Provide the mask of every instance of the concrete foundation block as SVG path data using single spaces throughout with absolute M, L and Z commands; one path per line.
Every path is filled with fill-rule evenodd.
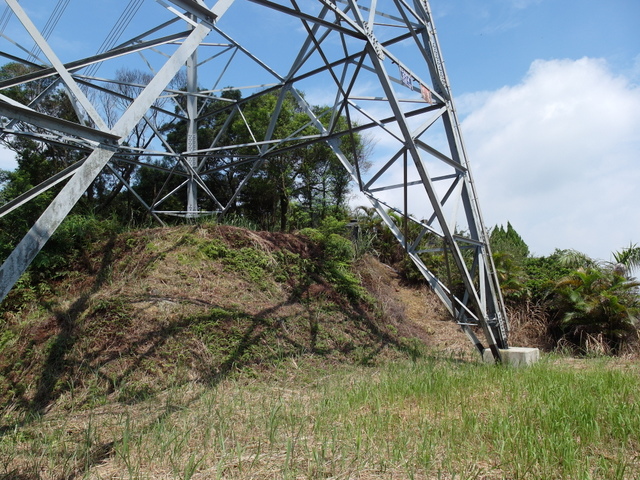
M 538 348 L 518 347 L 510 347 L 507 349 L 499 349 L 502 359 L 502 361 L 505 365 L 520 366 L 530 365 L 536 363 L 540 358 L 540 353 Z M 494 363 L 495 361 L 491 349 L 487 348 L 483 352 L 483 361 L 486 363 Z

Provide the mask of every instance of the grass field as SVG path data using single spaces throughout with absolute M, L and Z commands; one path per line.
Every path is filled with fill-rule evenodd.
M 68 408 L 63 397 L 45 413 L 24 418 L 6 411 L 0 432 L 0 478 L 23 480 L 30 479 L 453 479 L 640 479 L 640 370 L 636 364 L 618 359 L 583 359 L 546 356 L 538 365 L 522 368 L 483 365 L 473 360 L 427 357 L 414 361 L 396 361 L 373 367 L 322 365 L 309 358 L 290 359 L 265 375 L 238 373 L 211 387 L 190 383 L 135 402 L 115 403 L 106 398 L 96 398 L 92 406 Z
M 476 356 L 468 356 L 473 347 L 427 287 L 408 287 L 395 271 L 368 254 L 353 263 L 331 261 L 306 237 L 217 226 L 198 225 L 126 233 L 96 244 L 54 281 L 21 286 L 0 309 L 0 480 L 339 479 L 578 479 L 640 479 L 640 368 L 636 358 L 580 358 L 545 354 L 539 363 L 524 369 L 482 364 Z M 525 313 L 525 329 L 545 331 Z M 512 344 L 525 346 L 530 336 L 516 334 Z

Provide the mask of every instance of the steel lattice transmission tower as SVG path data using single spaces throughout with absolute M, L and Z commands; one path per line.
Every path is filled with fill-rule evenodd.
M 285 151 L 322 142 L 330 147 L 362 194 L 370 202 L 454 317 L 481 352 L 487 345 L 498 360 L 500 348 L 507 348 L 507 320 L 430 8 L 426 0 L 145 0 L 132 0 L 116 12 L 100 1 L 71 2 L 62 18 L 73 18 L 75 27 L 53 29 L 27 13 L 44 8 L 34 0 L 5 0 L 0 52 L 7 60 L 29 66 L 29 72 L 0 81 L 0 135 L 5 139 L 23 136 L 60 145 L 81 154 L 79 161 L 0 209 L 0 216 L 19 207 L 55 185 L 65 185 L 0 268 L 1 300 L 101 171 L 115 175 L 160 223 L 163 215 L 195 216 L 226 213 L 253 173 Z M 196 135 L 206 108 L 231 88 L 243 92 L 242 98 L 228 98 L 216 113 L 241 119 L 254 141 L 240 145 L 230 144 L 222 133 L 205 144 Z M 159 191 L 154 198 L 143 198 L 116 166 L 126 165 L 153 167 L 168 177 L 180 179 L 179 186 Z M 39 100 L 57 88 L 66 91 L 81 122 L 75 123 L 40 113 Z M 299 109 L 309 116 L 305 131 L 279 136 L 277 126 L 286 96 L 295 98 Z M 278 97 L 266 129 L 257 127 L 242 111 L 247 103 L 265 94 Z M 463 288 L 452 289 L 428 267 L 427 259 L 436 254 L 445 257 Z M 186 121 L 186 151 L 174 151 L 163 136 L 162 123 Z M 237 179 L 237 190 L 224 202 L 208 181 L 210 174 L 222 172 Z M 341 139 L 359 134 L 374 144 L 366 163 L 358 152 L 341 150 Z M 9 90 L 39 82 L 47 88 L 27 105 L 10 98 Z M 121 67 L 149 72 L 144 82 L 116 75 Z M 113 28 L 104 43 L 96 32 L 112 18 Z M 181 198 L 183 209 L 164 208 L 168 198 Z M 103 106 L 105 101 L 111 105 L 108 116 Z M 203 210 L 204 200 L 215 207 Z M 53 30 L 56 42 L 47 40 Z

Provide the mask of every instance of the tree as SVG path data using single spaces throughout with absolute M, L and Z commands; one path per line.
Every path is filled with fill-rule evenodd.
M 521 265 L 525 259 L 529 256 L 529 249 L 527 245 L 509 222 L 508 221 L 506 230 L 503 226 L 497 226 L 491 231 L 490 238 L 490 244 L 493 252 L 499 252 L 510 255 L 517 264 Z
M 558 282 L 555 289 L 558 314 L 558 325 L 562 332 L 582 347 L 591 338 L 601 335 L 612 350 L 617 351 L 623 342 L 637 332 L 638 315 L 640 314 L 640 298 L 637 292 L 640 282 L 630 281 L 613 271 L 589 267 L 578 269 Z
M 0 140 L 5 147 L 15 152 L 17 167 L 15 171 L 3 173 L 0 185 L 3 202 L 9 201 L 30 190 L 60 171 L 81 159 L 81 154 L 70 150 L 56 143 L 47 143 L 33 139 L 28 135 L 40 133 L 39 128 L 24 125 L 25 136 L 1 136 Z M 29 104 L 31 108 L 47 115 L 70 121 L 77 122 L 77 115 L 64 89 L 60 87 L 51 79 L 43 79 L 30 82 L 24 85 L 11 87 L 3 90 L 3 94 L 24 104 Z M 32 225 L 49 203 L 59 188 L 55 187 L 42 193 L 36 198 L 20 208 L 0 218 L 0 242 L 4 249 L 10 250 Z M 14 62 L 0 66 L 0 80 L 12 79 L 32 72 L 36 69 Z
M 629 247 L 624 248 L 619 251 L 612 253 L 616 264 L 613 269 L 617 268 L 620 274 L 627 275 L 635 269 L 640 267 L 640 247 L 636 244 L 630 243 Z
M 279 91 L 244 99 L 238 90 L 227 90 L 216 98 L 211 98 L 202 106 L 198 124 L 198 144 L 201 149 L 213 148 L 216 152 L 199 158 L 199 173 L 224 206 L 231 201 L 229 212 L 241 215 L 265 229 L 289 230 L 292 217 L 296 228 L 318 225 L 321 219 L 345 209 L 350 176 L 326 143 L 307 143 L 292 138 L 307 138 L 318 133 L 317 128 L 311 123 L 307 112 L 296 99 L 303 94 L 287 93 L 280 104 Z M 169 146 L 176 151 L 186 151 L 187 120 L 179 120 L 163 126 Z M 359 135 L 344 135 L 339 144 L 348 157 L 366 155 L 365 143 Z M 262 153 L 253 143 L 258 139 L 266 138 L 269 128 L 273 128 L 272 138 L 285 139 Z M 324 108 L 312 107 L 313 115 L 325 122 Z M 346 120 L 341 118 L 333 125 L 336 130 L 346 129 Z M 237 196 L 232 196 L 251 171 L 251 176 Z M 279 115 L 272 125 L 272 114 L 279 107 Z M 252 171 L 260 159 L 264 159 L 259 168 Z M 202 205 L 214 207 L 205 198 Z
M 493 255 L 493 259 L 502 292 L 506 299 L 511 300 L 518 300 L 529 295 L 526 283 L 527 277 L 525 273 L 525 262 L 529 256 L 529 247 L 508 221 L 506 229 L 502 226 L 496 226 L 491 232 L 489 239 L 491 248 Z

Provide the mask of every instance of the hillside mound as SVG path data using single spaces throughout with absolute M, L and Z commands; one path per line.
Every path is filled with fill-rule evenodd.
M 328 257 L 322 245 L 302 235 L 256 232 L 229 226 L 199 225 L 145 230 L 118 235 L 90 246 L 44 287 L 19 285 L 2 304 L 3 333 L 0 342 L 0 392 L 2 405 L 40 412 L 53 402 L 70 402 L 75 405 L 98 401 L 138 402 L 169 386 L 189 382 L 213 384 L 238 371 L 261 374 L 288 358 L 315 362 L 375 364 L 379 359 L 419 354 L 429 347 L 447 355 L 470 354 L 472 349 L 433 294 L 426 288 L 404 286 L 398 274 L 369 254 L 348 265 Z

